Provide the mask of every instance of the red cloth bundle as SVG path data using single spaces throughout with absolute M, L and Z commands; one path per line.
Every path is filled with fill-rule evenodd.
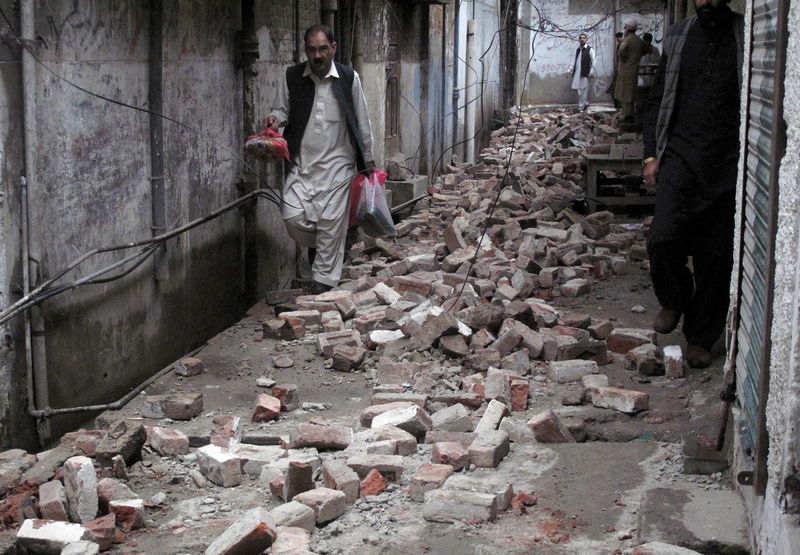
M 276 131 L 270 128 L 265 128 L 261 134 L 248 137 L 244 145 L 244 151 L 249 154 L 255 157 L 270 160 L 279 160 L 284 159 L 291 162 L 288 144 L 284 137 Z

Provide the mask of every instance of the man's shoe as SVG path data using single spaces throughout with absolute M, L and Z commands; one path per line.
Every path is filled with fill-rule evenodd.
M 661 334 L 667 334 L 672 332 L 676 328 L 681 316 L 681 311 L 667 308 L 662 308 L 653 321 L 653 327 L 655 331 Z
M 710 351 L 698 346 L 689 345 L 687 348 L 686 357 L 688 365 L 693 368 L 707 368 L 711 363 L 713 358 Z
M 318 295 L 328 291 L 332 289 L 332 287 L 328 285 L 316 281 L 312 281 L 312 284 L 309 290 L 309 295 Z

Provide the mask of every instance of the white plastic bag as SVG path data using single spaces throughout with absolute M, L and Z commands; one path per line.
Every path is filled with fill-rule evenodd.
M 365 180 L 359 201 L 357 215 L 357 221 L 362 230 L 371 237 L 381 237 L 394 235 L 395 231 L 392 216 L 386 201 L 385 188 L 377 172 L 372 172 L 369 177 Z

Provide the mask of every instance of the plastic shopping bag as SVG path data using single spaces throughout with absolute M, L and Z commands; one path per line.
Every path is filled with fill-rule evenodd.
M 365 233 L 372 237 L 380 237 L 393 235 L 395 230 L 390 210 L 386 202 L 385 187 L 386 173 L 373 171 L 368 178 L 363 179 L 359 197 L 356 220 L 358 224 Z
M 270 160 L 279 160 L 284 159 L 291 162 L 288 148 L 288 144 L 284 137 L 274 130 L 270 128 L 265 128 L 261 134 L 248 137 L 244 145 L 244 151 L 249 154 L 255 157 Z

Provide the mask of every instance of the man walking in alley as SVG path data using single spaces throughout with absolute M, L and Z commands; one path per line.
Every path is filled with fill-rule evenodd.
M 587 44 L 588 38 L 586 34 L 582 33 L 579 36 L 579 45 L 576 50 L 572 72 L 572 83 L 571 88 L 577 90 L 578 100 L 578 106 L 579 110 L 584 111 L 588 108 L 588 100 L 589 80 L 592 76 L 595 60 L 595 54 L 593 49 Z
M 347 232 L 350 182 L 356 173 L 374 169 L 371 127 L 360 77 L 353 69 L 333 61 L 337 46 L 332 31 L 325 26 L 315 25 L 305 31 L 304 40 L 307 61 L 288 68 L 279 88 L 276 102 L 267 118 L 267 125 L 273 129 L 286 125 L 284 132 L 292 159 L 292 164 L 284 184 L 282 214 L 288 232 L 300 245 L 309 249 L 309 259 L 312 264 L 312 294 L 321 293 L 337 285 L 341 276 Z
M 638 27 L 638 22 L 635 18 L 629 17 L 624 21 L 624 37 L 618 48 L 616 82 L 613 97 L 621 103 L 622 124 L 629 126 L 633 124 L 634 104 L 636 94 L 639 64 L 641 56 L 648 51 L 648 47 L 635 33 Z
M 697 15 L 675 24 L 668 30 L 657 75 L 650 94 L 644 122 L 644 181 L 657 190 L 655 214 L 648 239 L 651 273 L 655 293 L 662 307 L 654 322 L 654 329 L 660 333 L 670 333 L 684 315 L 683 331 L 688 344 L 687 361 L 692 367 L 707 367 L 712 361 L 711 348 L 724 329 L 729 299 L 729 284 L 732 265 L 735 188 L 738 168 L 741 72 L 743 53 L 743 17 L 727 8 L 728 0 L 695 0 Z M 686 266 L 690 255 L 693 271 Z

